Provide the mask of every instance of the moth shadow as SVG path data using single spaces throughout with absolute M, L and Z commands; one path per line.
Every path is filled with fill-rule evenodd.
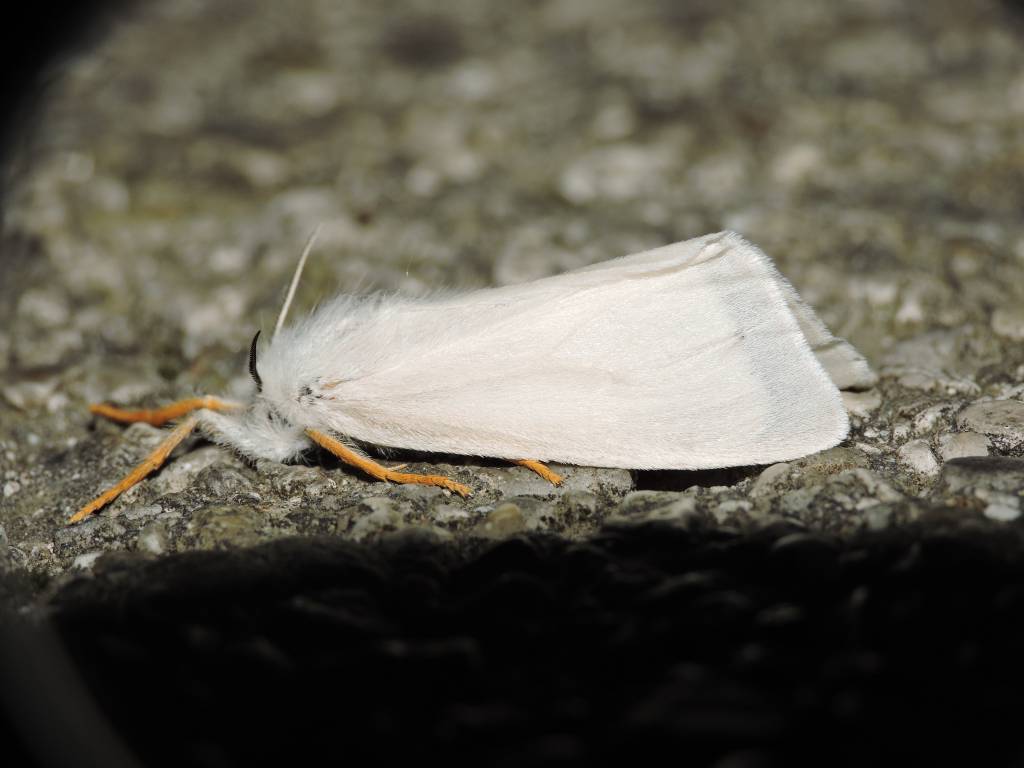
M 763 470 L 763 466 L 744 466 L 702 470 L 632 470 L 635 490 L 683 491 L 691 487 L 732 486 L 750 477 L 755 477 Z M 469 455 L 443 453 L 393 448 L 363 443 L 356 443 L 357 447 L 373 459 L 387 463 L 400 462 L 409 465 L 446 465 L 454 467 L 508 467 L 512 465 L 508 460 Z M 319 450 L 306 457 L 306 463 L 357 472 L 325 450 Z
M 757 466 L 744 466 L 702 470 L 634 470 L 635 490 L 682 491 L 692 487 L 732 486 L 748 478 L 757 476 L 764 468 Z

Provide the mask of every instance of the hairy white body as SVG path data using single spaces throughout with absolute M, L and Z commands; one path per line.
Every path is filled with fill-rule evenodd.
M 769 463 L 797 458 L 835 445 L 847 435 L 848 423 L 838 388 L 869 386 L 876 376 L 852 346 L 834 337 L 761 251 L 734 233 L 723 231 L 526 284 L 418 299 L 397 296 L 337 297 L 295 325 L 281 329 L 258 358 L 262 387 L 246 410 L 237 413 L 201 412 L 199 423 L 211 436 L 251 456 L 287 461 L 312 445 L 304 430 L 312 429 L 379 446 L 470 455 L 640 469 L 695 469 Z

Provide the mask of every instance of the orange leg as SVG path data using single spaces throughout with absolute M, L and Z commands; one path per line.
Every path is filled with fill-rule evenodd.
M 193 415 L 174 428 L 162 442 L 136 467 L 123 479 L 83 507 L 69 519 L 68 524 L 76 523 L 86 518 L 115 499 L 122 493 L 138 483 L 162 465 L 172 451 L 191 434 L 197 423 L 197 417 Z
M 228 402 L 212 396 L 204 396 L 180 400 L 158 409 L 126 410 L 104 404 L 94 404 L 89 406 L 90 412 L 122 423 L 145 422 L 155 426 L 159 426 L 196 410 L 205 409 L 220 411 L 229 411 L 243 408 L 239 404 Z
M 308 428 L 305 433 L 315 442 L 330 452 L 342 461 L 365 472 L 378 480 L 389 481 L 401 484 L 420 484 L 438 486 L 452 491 L 463 497 L 469 496 L 472 492 L 470 488 L 443 476 L 435 475 L 423 475 L 399 472 L 389 469 L 366 457 L 360 455 L 337 440 L 322 432 Z
M 563 478 L 539 461 L 525 459 L 512 461 L 515 464 L 528 468 L 553 485 L 558 486 L 563 482 Z

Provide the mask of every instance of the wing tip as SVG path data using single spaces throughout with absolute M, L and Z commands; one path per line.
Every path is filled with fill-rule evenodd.
M 833 334 L 780 271 L 772 258 L 758 246 L 734 230 L 727 229 L 706 236 L 710 243 L 719 243 L 740 249 L 745 253 L 768 267 L 779 282 L 792 293 L 792 298 L 801 304 L 827 335 L 827 349 L 819 349 L 811 343 L 810 348 L 839 390 L 853 389 L 857 390 L 871 388 L 879 382 L 879 376 L 864 356 L 848 341 Z

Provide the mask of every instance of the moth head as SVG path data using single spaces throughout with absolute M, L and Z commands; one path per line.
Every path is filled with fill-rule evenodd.
M 255 385 L 255 393 L 250 392 L 251 402 L 248 410 L 252 419 L 267 423 L 272 430 L 310 427 L 316 420 L 310 406 L 315 406 L 319 401 L 316 377 L 305 370 L 304 363 L 295 346 L 293 338 L 287 330 L 260 348 L 261 333 L 257 332 L 251 340 L 248 357 L 248 372 Z

